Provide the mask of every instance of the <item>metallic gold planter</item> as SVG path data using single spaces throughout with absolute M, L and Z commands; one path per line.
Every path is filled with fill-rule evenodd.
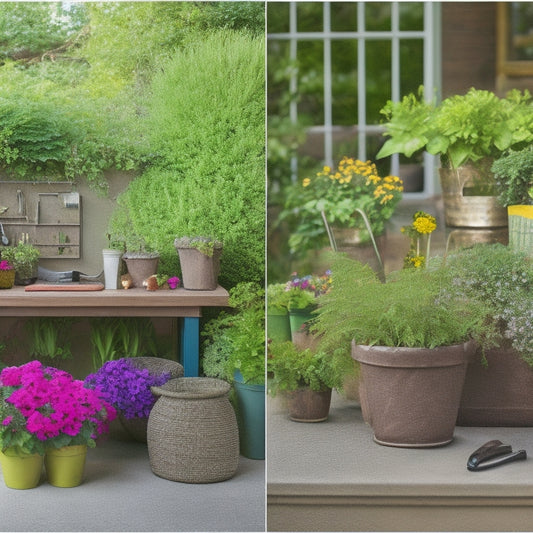
M 508 225 L 506 208 L 502 207 L 495 192 L 495 183 L 493 175 L 487 168 L 489 163 L 480 166 L 466 165 L 455 169 L 439 168 L 444 204 L 445 225 L 455 227 L 474 227 L 479 228 L 504 227 Z

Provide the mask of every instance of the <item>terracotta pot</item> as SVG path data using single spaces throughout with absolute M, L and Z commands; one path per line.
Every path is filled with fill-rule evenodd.
M 519 355 L 512 347 L 503 347 L 486 351 L 487 366 L 483 366 L 481 362 L 481 356 L 473 358 L 468 367 L 458 415 L 457 424 L 462 426 L 515 427 L 533 427 L 533 370 Z
M 308 388 L 304 388 L 294 391 L 287 391 L 287 405 L 289 412 L 289 418 L 294 421 L 299 422 L 321 422 L 328 419 L 332 390 L 328 389 L 324 391 L 314 391 Z
M 361 401 L 368 413 L 366 420 L 371 426 L 374 432 L 374 439 L 378 444 L 401 447 L 431 447 L 445 445 L 452 441 L 468 360 L 477 347 L 471 342 L 463 344 L 433 349 L 373 346 L 362 346 L 352 343 L 352 357 L 360 363 L 363 394 Z

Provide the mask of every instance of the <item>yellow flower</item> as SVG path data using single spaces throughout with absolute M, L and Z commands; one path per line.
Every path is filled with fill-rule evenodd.
M 325 173 L 329 173 L 331 172 L 331 168 L 328 166 L 324 166 L 323 170 Z
M 305 178 L 302 183 L 303 187 L 308 187 L 311 182 L 310 178 Z
M 420 234 L 429 234 L 433 232 L 436 228 L 436 222 L 435 218 L 430 215 L 420 216 L 414 220 L 413 225 L 416 231 Z

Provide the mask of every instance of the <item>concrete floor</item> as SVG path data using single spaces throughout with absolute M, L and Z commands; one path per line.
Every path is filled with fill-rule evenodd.
M 145 531 L 201 531 L 247 531 L 265 531 L 265 461 L 248 459 L 240 455 L 238 469 L 234 477 L 223 482 L 207 484 L 189 484 L 170 481 L 152 474 L 146 444 L 111 438 L 93 449 L 89 448 L 83 484 L 73 488 L 59 488 L 49 485 L 44 477 L 37 488 L 26 490 L 9 489 L 0 481 L 0 531 L 122 531 L 126 532 Z

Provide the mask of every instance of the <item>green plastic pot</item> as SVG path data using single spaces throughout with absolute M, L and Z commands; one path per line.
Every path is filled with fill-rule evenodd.
M 288 312 L 284 312 L 272 310 L 268 310 L 267 315 L 267 335 L 269 339 L 278 342 L 283 342 L 291 340 L 291 332 L 289 316 Z
M 307 307 L 303 309 L 293 309 L 289 310 L 289 314 L 290 328 L 291 334 L 299 332 L 304 324 L 311 320 L 313 317 L 312 311 L 316 308 L 314 307 Z

